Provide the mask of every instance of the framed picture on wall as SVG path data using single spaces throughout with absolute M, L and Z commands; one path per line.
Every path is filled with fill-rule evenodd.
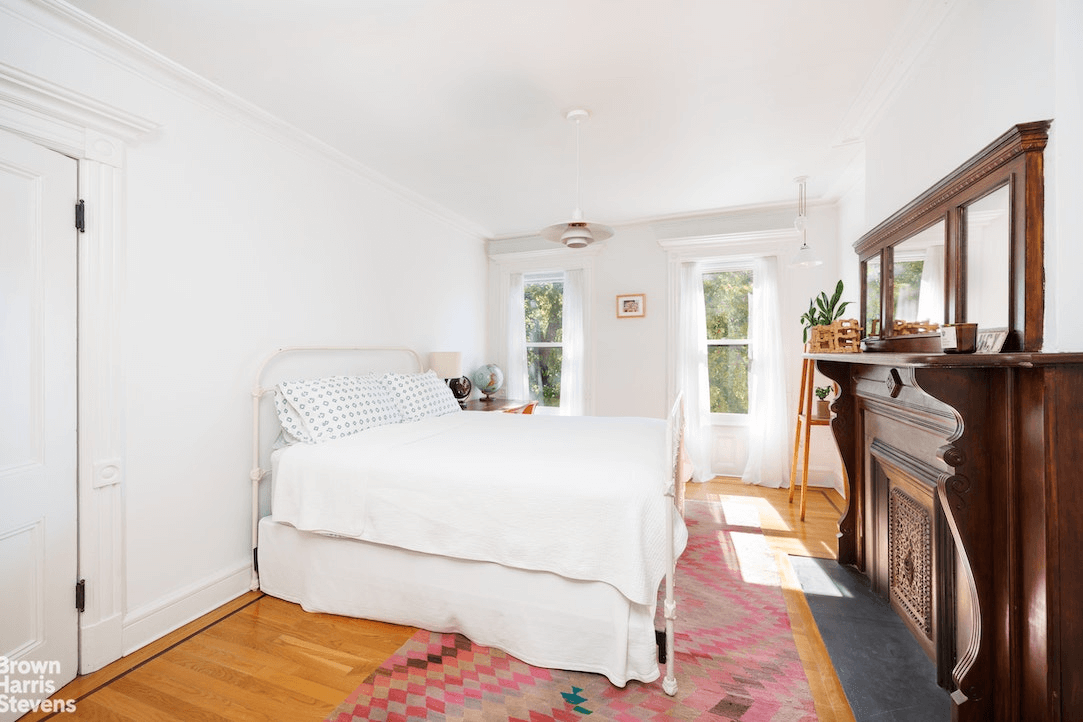
M 617 318 L 624 318 L 643 317 L 645 314 L 645 294 L 627 294 L 616 296 L 616 314 Z

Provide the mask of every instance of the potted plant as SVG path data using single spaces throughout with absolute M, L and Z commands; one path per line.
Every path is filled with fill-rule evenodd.
M 844 286 L 843 281 L 839 280 L 830 298 L 825 291 L 810 300 L 809 309 L 800 317 L 803 327 L 803 343 L 808 343 L 810 339 L 810 332 L 815 328 L 821 326 L 829 326 L 842 317 L 850 301 L 841 301 Z
M 818 418 L 830 418 L 830 413 L 829 402 L 826 397 L 832 390 L 830 386 L 823 386 L 813 389 L 817 399 L 814 416 Z

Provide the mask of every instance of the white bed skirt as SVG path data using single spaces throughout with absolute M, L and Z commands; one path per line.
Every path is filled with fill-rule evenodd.
M 460 633 L 480 645 L 498 648 L 534 666 L 604 674 L 614 684 L 623 687 L 630 678 L 650 683 L 659 676 L 654 625 L 655 605 L 633 604 L 608 583 L 571 580 L 552 573 L 525 571 L 495 564 L 428 555 L 367 542 L 300 531 L 265 517 L 259 522 L 259 587 L 267 594 L 300 604 L 306 611 L 323 612 L 419 627 L 432 631 Z

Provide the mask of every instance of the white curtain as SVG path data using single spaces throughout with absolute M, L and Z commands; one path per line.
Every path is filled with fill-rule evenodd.
M 786 440 L 788 430 L 785 374 L 779 298 L 777 259 L 772 256 L 755 259 L 752 300 L 750 310 L 750 353 L 749 428 L 748 459 L 741 478 L 745 483 L 773 487 L 780 487 L 789 483 L 789 458 Z
M 509 277 L 506 334 L 507 354 L 506 358 L 505 379 L 506 396 L 510 399 L 526 399 L 529 388 L 527 382 L 525 322 L 524 313 L 524 281 L 522 273 L 512 273 Z
M 712 459 L 712 431 L 709 415 L 709 383 L 707 367 L 706 321 L 701 268 L 699 263 L 682 263 L 679 273 L 678 327 L 676 372 L 678 388 L 684 390 L 686 424 L 686 450 L 693 466 L 693 480 L 706 481 L 713 478 Z
M 582 415 L 584 410 L 584 350 L 585 344 L 583 319 L 584 315 L 583 297 L 584 273 L 582 269 L 575 269 L 564 272 L 562 323 L 562 354 L 559 414 L 564 415 Z
M 925 253 L 921 280 L 916 321 L 930 321 L 934 323 L 944 323 L 945 267 L 945 245 L 938 244 L 929 247 Z

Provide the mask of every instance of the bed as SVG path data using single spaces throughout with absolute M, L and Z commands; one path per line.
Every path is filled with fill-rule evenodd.
M 497 647 L 535 666 L 600 673 L 620 687 L 632 680 L 653 683 L 660 675 L 654 622 L 662 581 L 667 663 L 663 690 L 675 694 L 673 572 L 688 537 L 680 513 L 681 406 L 678 399 L 668 419 L 562 417 L 461 411 L 411 349 L 386 347 L 292 347 L 274 352 L 260 367 L 253 390 L 252 503 L 253 587 L 307 609 L 463 634 L 477 644 Z

